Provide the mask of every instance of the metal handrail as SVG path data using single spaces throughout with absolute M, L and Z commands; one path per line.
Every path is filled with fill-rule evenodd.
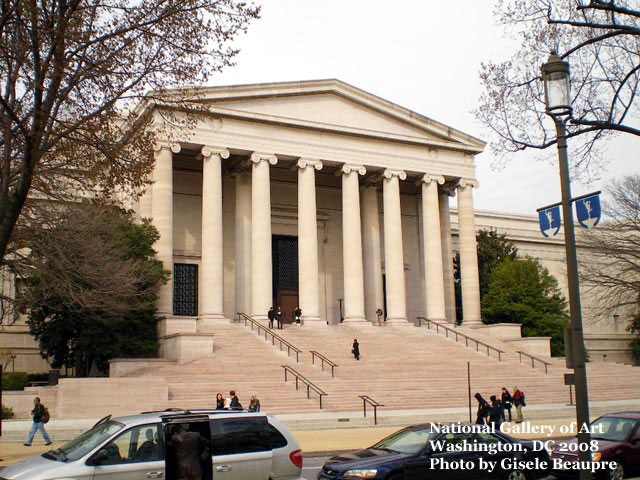
M 300 389 L 299 388 L 299 380 L 307 386 L 307 398 L 310 399 L 310 390 L 312 390 L 319 395 L 319 406 L 322 410 L 322 397 L 328 394 L 322 390 L 301 374 L 294 369 L 287 365 L 280 366 L 284 369 L 285 381 L 286 382 L 288 381 L 287 372 L 293 374 L 296 380 L 296 390 Z
M 331 371 L 332 377 L 333 379 L 335 377 L 334 372 L 334 368 L 338 366 L 338 365 L 333 362 L 323 355 L 316 351 L 310 351 L 310 352 L 312 356 L 312 364 L 315 364 L 315 358 L 316 356 L 320 358 L 321 360 L 322 367 L 322 371 L 324 371 L 324 364 L 326 363 L 331 367 Z
M 302 351 L 286 340 L 273 332 L 268 328 L 262 325 L 257 321 L 248 315 L 241 312 L 235 313 L 238 317 L 236 321 L 239 322 L 243 320 L 246 327 L 248 321 L 251 325 L 251 330 L 253 331 L 255 325 L 257 328 L 257 334 L 261 335 L 261 329 L 264 333 L 265 340 L 267 340 L 267 336 L 270 335 L 272 339 L 272 345 L 275 346 L 276 339 L 279 343 L 280 352 L 282 350 L 284 344 L 287 348 L 287 353 L 290 358 L 291 351 L 294 351 L 296 355 L 296 362 L 299 362 L 299 355 Z
M 483 342 L 458 331 L 456 329 L 448 327 L 436 322 L 432 322 L 432 321 L 424 317 L 416 317 L 419 322 L 420 327 L 423 321 L 427 322 L 426 323 L 429 330 L 434 323 L 436 330 L 436 334 L 441 329 L 445 330 L 447 339 L 449 337 L 449 333 L 455 334 L 455 341 L 458 342 L 458 338 L 461 337 L 465 339 L 465 345 L 469 348 L 469 341 L 475 342 L 476 349 L 479 353 L 479 346 L 482 346 L 487 349 L 487 355 L 490 356 L 490 350 L 495 351 L 498 355 L 499 362 L 501 359 L 501 354 L 506 352 L 487 344 Z
M 519 354 L 520 363 L 522 363 L 522 355 L 523 355 L 531 359 L 532 368 L 536 369 L 535 368 L 535 362 L 537 361 L 543 364 L 544 364 L 545 370 L 545 374 L 548 374 L 548 367 L 553 364 L 544 360 L 534 356 L 526 352 L 521 351 L 517 351 Z
M 373 408 L 374 410 L 374 425 L 377 425 L 377 407 L 383 407 L 386 405 L 382 404 L 381 404 L 370 397 L 366 395 L 359 395 L 358 397 L 362 399 L 363 401 L 363 405 L 364 417 L 366 418 L 367 414 L 366 413 L 366 406 L 368 402 Z

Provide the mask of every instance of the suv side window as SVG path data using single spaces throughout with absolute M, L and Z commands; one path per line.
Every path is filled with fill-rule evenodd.
M 269 424 L 266 417 L 237 417 L 211 420 L 212 440 L 212 455 L 227 455 L 267 451 L 288 445 L 286 439 L 273 427 Z
M 103 465 L 113 465 L 131 463 L 137 463 L 154 461 L 158 461 L 163 459 L 162 449 L 158 441 L 160 428 L 159 424 L 149 424 L 135 427 L 125 431 L 101 449 L 108 451 L 108 459 L 100 463 Z

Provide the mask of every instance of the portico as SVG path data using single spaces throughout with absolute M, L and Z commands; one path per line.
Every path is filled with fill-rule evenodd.
M 209 115 L 189 131 L 179 133 L 156 147 L 153 183 L 139 201 L 139 215 L 151 217 L 161 236 L 156 245 L 158 257 L 174 275 L 162 289 L 158 303 L 161 336 L 215 332 L 216 325 L 243 311 L 264 322 L 269 308 L 283 302 L 296 302 L 302 311 L 302 327 L 326 328 L 329 323 L 368 327 L 375 325 L 375 309 L 384 309 L 387 327 L 410 325 L 418 315 L 440 322 L 454 322 L 451 226 L 449 216 L 449 198 L 457 194 L 458 204 L 464 323 L 480 324 L 478 275 L 472 190 L 476 187 L 474 155 L 482 151 L 484 142 L 341 82 L 332 80 L 211 88 L 201 90 L 197 102 L 207 102 Z M 292 239 L 278 250 L 274 246 L 275 237 Z

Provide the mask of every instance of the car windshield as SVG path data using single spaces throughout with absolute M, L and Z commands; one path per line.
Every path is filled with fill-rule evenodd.
M 52 452 L 60 461 L 73 461 L 81 458 L 118 432 L 124 427 L 124 424 L 111 420 L 101 423 L 99 423 L 91 429 L 72 440 L 59 449 Z
M 437 435 L 430 426 L 421 428 L 411 428 L 402 430 L 385 438 L 370 448 L 377 449 L 390 450 L 396 452 L 410 454 L 416 454 L 424 447 L 428 441 L 434 439 Z
M 633 428 L 636 422 L 635 420 L 626 418 L 608 417 L 602 417 L 591 424 L 592 439 L 597 440 L 603 440 L 615 442 L 624 442 Z

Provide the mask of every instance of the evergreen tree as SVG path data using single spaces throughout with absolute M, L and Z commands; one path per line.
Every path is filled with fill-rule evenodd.
M 523 337 L 534 336 L 551 336 L 551 355 L 560 356 L 564 355 L 564 329 L 568 324 L 567 303 L 558 288 L 558 282 L 537 259 L 526 257 L 503 260 L 493 271 L 487 293 L 484 297 L 482 311 L 484 322 L 489 324 L 500 323 L 521 323 Z
M 146 357 L 155 355 L 158 347 L 154 306 L 159 286 L 167 281 L 169 273 L 154 256 L 153 245 L 160 235 L 147 219 L 137 224 L 132 215 L 110 208 L 83 205 L 64 212 L 64 218 L 54 226 L 36 232 L 29 261 L 32 273 L 28 279 L 24 305 L 30 310 L 28 322 L 30 331 L 39 342 L 41 354 L 54 368 L 75 367 L 77 376 L 87 376 L 98 371 L 107 372 L 109 359 L 120 357 Z

